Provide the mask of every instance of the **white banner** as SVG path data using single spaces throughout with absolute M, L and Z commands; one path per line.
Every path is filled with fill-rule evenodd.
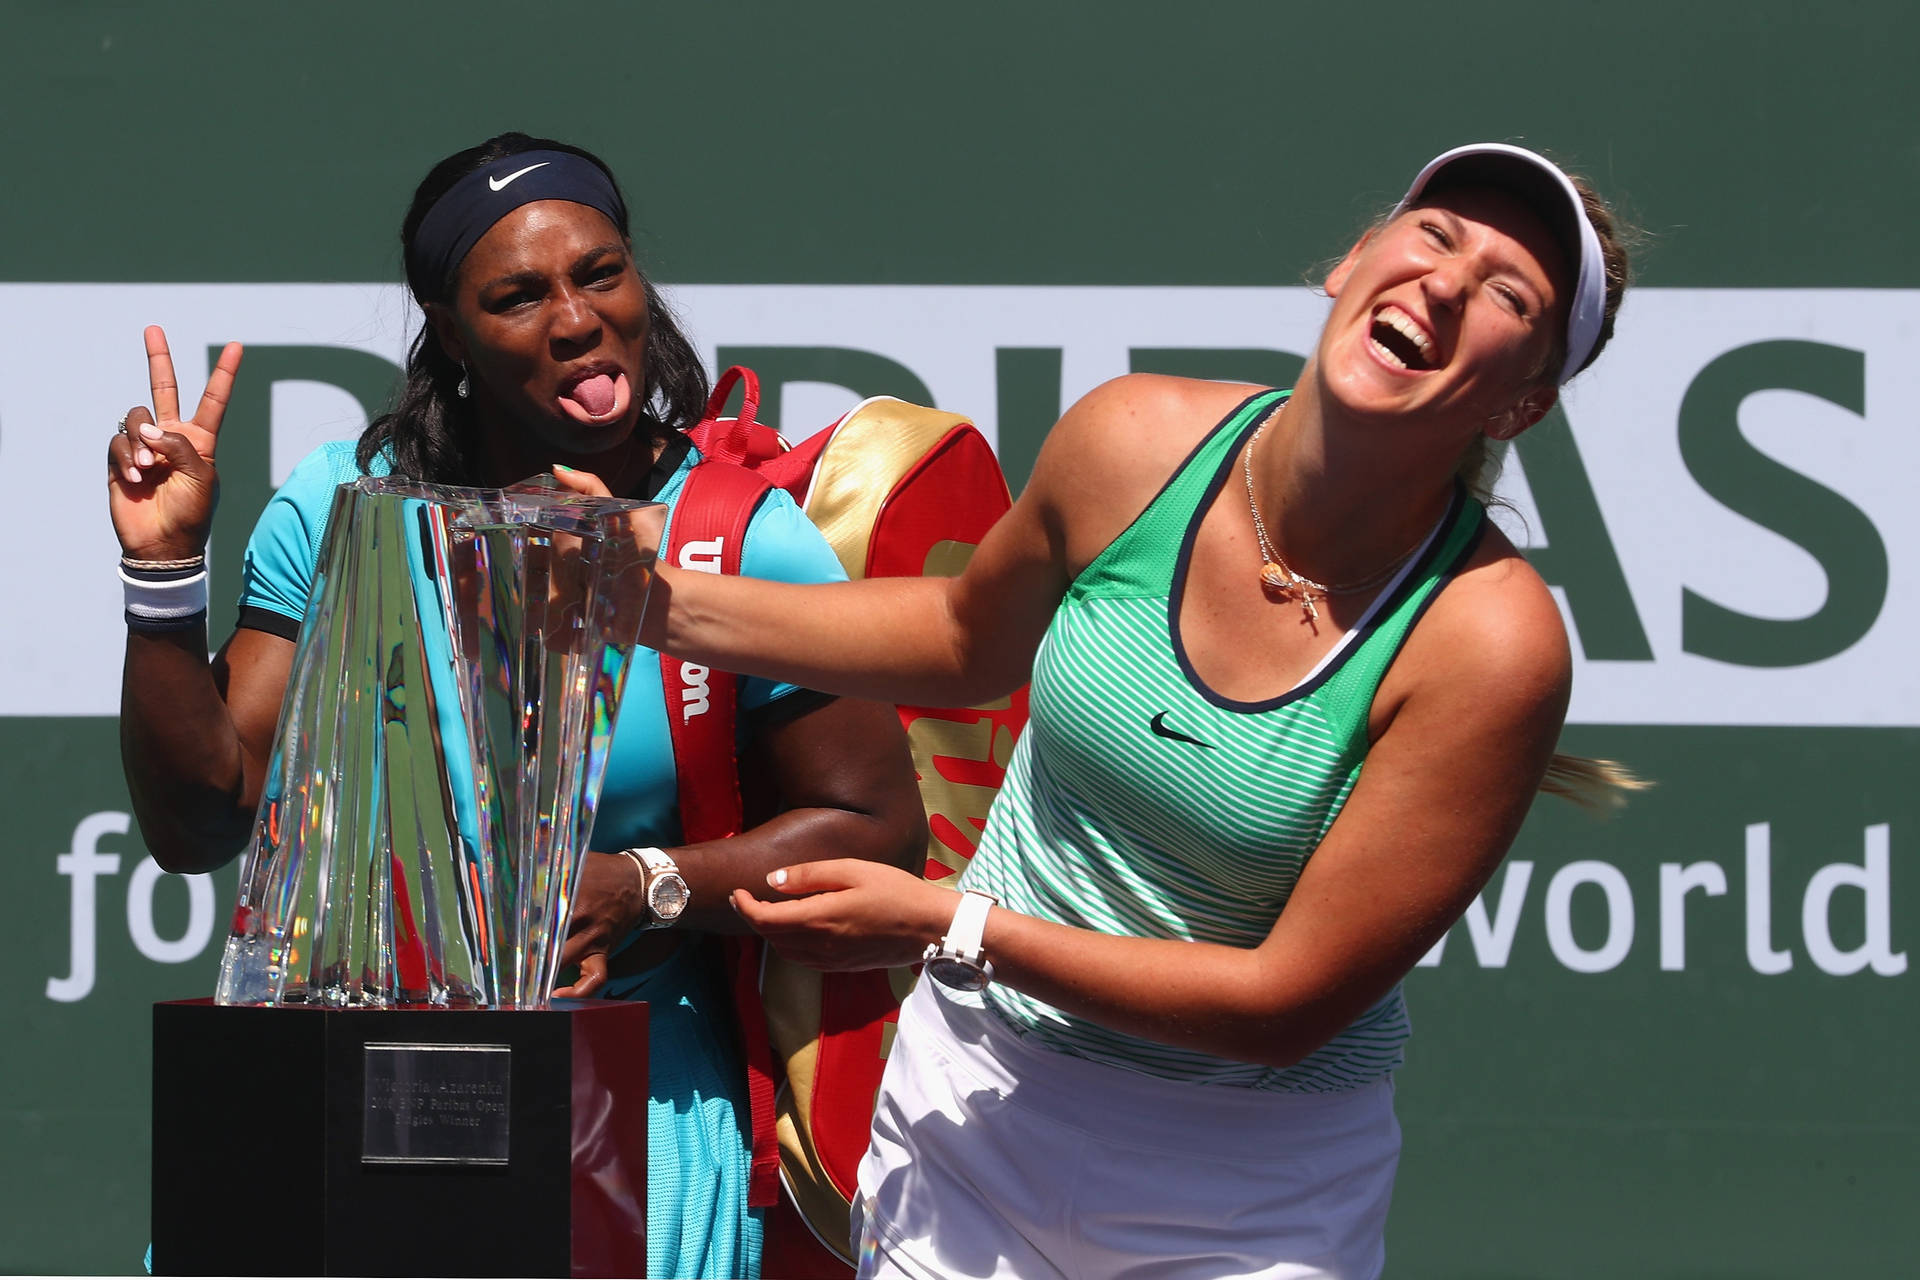
M 1550 550 L 1578 517 L 1581 564 L 1625 586 L 1615 599 L 1571 581 L 1559 594 L 1574 632 L 1577 668 L 1571 721 L 1609 724 L 1920 725 L 1920 678 L 1913 672 L 1920 593 L 1920 509 L 1908 492 L 1920 468 L 1920 438 L 1909 426 L 1920 392 L 1914 293 L 1900 291 L 1643 289 L 1631 295 L 1612 347 L 1564 401 L 1598 524 L 1509 466 L 1505 490 L 1517 511 L 1501 518 L 1524 543 Z M 0 565 L 0 585 L 11 604 L 0 627 L 0 715 L 114 715 L 122 633 L 114 545 L 101 497 L 105 443 L 120 412 L 148 398 L 139 332 L 149 322 L 167 328 L 190 409 L 218 344 L 354 348 L 399 363 L 408 337 L 409 307 L 397 286 L 297 285 L 0 285 L 0 464 L 12 481 L 13 552 Z M 909 370 L 940 407 L 966 413 L 997 440 L 1005 351 L 1058 352 L 1058 406 L 1133 366 L 1138 348 L 1308 350 L 1326 303 L 1309 289 L 843 286 L 675 286 L 669 296 L 709 360 L 720 346 L 835 348 Z M 354 395 L 321 381 L 283 380 L 271 391 L 272 482 L 320 441 L 357 435 L 366 418 Z M 781 425 L 825 424 L 869 389 L 808 381 L 785 386 Z M 1605 603 L 1609 641 L 1579 633 Z M 1685 595 L 1721 621 L 1686 617 Z

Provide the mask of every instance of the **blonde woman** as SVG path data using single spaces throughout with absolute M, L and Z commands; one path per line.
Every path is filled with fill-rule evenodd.
M 1462 481 L 1487 446 L 1534 425 L 1607 341 L 1627 273 L 1608 213 L 1593 193 L 1537 154 L 1492 143 L 1450 151 L 1424 168 L 1395 212 L 1365 233 L 1324 281 L 1332 309 L 1292 393 L 1137 374 L 1100 386 L 1067 412 L 1045 443 L 1029 485 L 959 577 L 806 587 L 678 574 L 655 638 L 688 659 L 866 697 L 939 706 L 984 701 L 1032 679 L 1032 718 L 959 893 L 873 862 L 825 861 L 773 871 L 767 895 L 735 894 L 740 913 L 786 955 L 827 970 L 928 962 L 903 1011 L 861 1177 L 864 1276 L 1378 1276 L 1399 1140 L 1391 1089 L 1409 1030 L 1399 982 L 1477 894 L 1504 855 L 1549 767 L 1569 697 L 1570 649 L 1552 596 Z

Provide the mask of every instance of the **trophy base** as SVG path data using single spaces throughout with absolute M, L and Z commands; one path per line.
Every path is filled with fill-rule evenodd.
M 559 1001 L 548 1011 L 232 1007 L 198 1000 L 155 1004 L 153 1050 L 152 1256 L 156 1275 L 632 1276 L 645 1274 L 648 1006 L 618 1001 Z

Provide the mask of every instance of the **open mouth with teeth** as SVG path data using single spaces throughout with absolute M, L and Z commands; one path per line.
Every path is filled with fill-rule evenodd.
M 1414 371 L 1425 371 L 1436 367 L 1434 345 L 1431 339 L 1407 313 L 1391 305 L 1382 308 L 1374 317 L 1369 330 L 1369 340 L 1374 351 L 1390 364 Z

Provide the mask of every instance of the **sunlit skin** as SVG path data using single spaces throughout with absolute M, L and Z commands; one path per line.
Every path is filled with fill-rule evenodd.
M 600 212 L 573 202 L 549 200 L 521 206 L 490 228 L 462 262 L 449 303 L 428 305 L 428 316 L 444 349 L 467 368 L 486 472 L 497 482 L 511 482 L 560 463 L 605 476 L 623 493 L 652 465 L 655 441 L 637 433 L 642 417 L 648 302 L 644 284 L 620 231 Z M 604 420 L 583 421 L 584 411 L 569 413 L 561 398 L 585 374 L 605 374 L 614 378 L 618 397 Z
M 1452 457 L 1514 401 L 1514 387 L 1535 379 L 1561 323 L 1563 254 L 1547 227 L 1523 202 L 1494 190 L 1468 189 L 1403 212 L 1355 246 L 1326 279 L 1326 292 L 1335 301 L 1314 354 L 1323 412 L 1412 424 L 1425 436 L 1440 436 Z M 1383 312 L 1392 306 L 1404 313 L 1432 340 L 1429 369 L 1403 368 L 1381 354 L 1370 337 Z M 1525 397 L 1543 413 L 1556 397 L 1549 382 Z
M 1397 216 L 1358 242 L 1328 276 L 1324 286 L 1334 304 L 1293 398 L 1256 458 L 1256 489 L 1278 543 L 1295 569 L 1326 582 L 1352 578 L 1393 557 L 1437 519 L 1446 502 L 1456 462 L 1478 434 L 1508 440 L 1539 420 L 1557 402 L 1557 389 L 1543 368 L 1564 325 L 1566 262 L 1557 240 L 1526 204 L 1495 189 L 1454 190 Z M 1428 339 L 1427 368 L 1404 368 L 1375 348 L 1377 328 L 1394 309 Z M 1272 437 L 1285 432 L 1287 449 L 1276 448 Z

